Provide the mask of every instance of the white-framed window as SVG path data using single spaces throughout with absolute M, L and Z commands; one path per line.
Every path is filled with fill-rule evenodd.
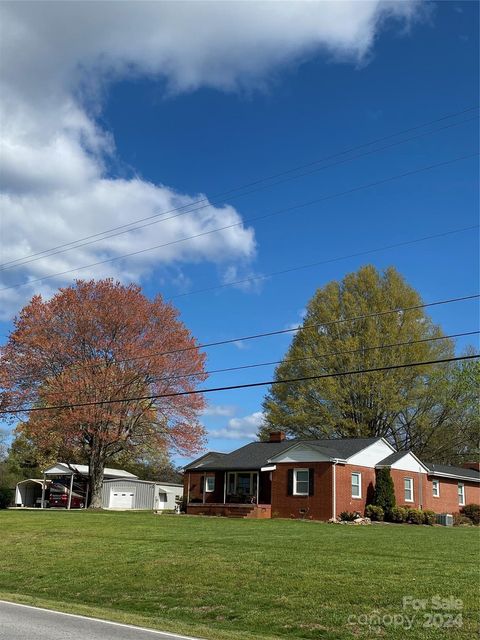
M 465 504 L 465 487 L 464 483 L 460 482 L 458 484 L 458 501 L 460 506 L 464 506 Z
M 213 492 L 215 489 L 215 477 L 213 476 L 207 476 L 206 478 L 205 491 L 208 492 Z
M 351 474 L 351 492 L 352 498 L 360 498 L 362 497 L 361 486 L 361 473 L 357 472 L 355 472 Z
M 413 502 L 414 500 L 414 496 L 413 479 L 411 478 L 404 478 L 404 498 L 405 502 Z
M 309 495 L 309 469 L 294 469 L 293 476 L 293 495 Z
M 432 493 L 433 497 L 440 497 L 440 482 L 441 481 L 433 479 L 435 480 L 432 480 Z

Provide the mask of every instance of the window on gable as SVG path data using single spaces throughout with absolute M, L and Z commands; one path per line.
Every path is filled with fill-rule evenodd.
M 412 502 L 414 501 L 413 490 L 413 479 L 411 478 L 404 478 L 404 496 L 405 502 Z
M 295 469 L 293 476 L 294 480 L 293 493 L 295 495 L 309 495 L 309 469 Z
M 207 476 L 206 479 L 206 484 L 205 488 L 206 492 L 213 492 L 215 488 L 215 477 L 213 476 Z
M 459 482 L 458 485 L 458 501 L 461 506 L 465 505 L 465 487 L 464 483 Z
M 432 491 L 433 497 L 440 497 L 440 484 L 439 480 L 432 480 Z
M 357 472 L 351 474 L 351 492 L 352 498 L 361 498 L 361 474 Z

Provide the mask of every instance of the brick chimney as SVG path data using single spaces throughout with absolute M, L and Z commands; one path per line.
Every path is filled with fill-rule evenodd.
M 462 464 L 462 467 L 466 469 L 468 469 L 475 470 L 480 472 L 480 462 L 470 461 L 472 462 L 466 462 Z
M 269 435 L 269 442 L 281 442 L 285 440 L 286 436 L 285 437 L 285 432 L 281 431 L 271 431 Z

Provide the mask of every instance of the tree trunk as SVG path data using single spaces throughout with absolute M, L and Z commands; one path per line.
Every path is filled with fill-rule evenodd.
M 93 443 L 89 461 L 89 480 L 90 494 L 89 509 L 102 509 L 102 490 L 104 474 L 104 460 L 101 449 L 97 444 Z

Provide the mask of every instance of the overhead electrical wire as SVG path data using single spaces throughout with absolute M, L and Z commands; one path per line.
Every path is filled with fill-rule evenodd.
M 198 294 L 210 292 L 233 286 L 264 280 L 274 277 L 339 261 L 368 255 L 397 248 L 403 247 L 433 239 L 441 238 L 463 232 L 474 230 L 479 228 L 479 224 L 458 228 L 443 232 L 387 245 L 371 249 L 356 252 L 319 261 L 294 266 L 276 271 L 215 285 L 178 294 L 169 297 L 168 299 L 172 300 Z
M 322 358 L 342 356 L 381 350 L 432 342 L 437 342 L 443 340 L 452 339 L 480 334 L 480 330 L 477 330 L 432 337 L 374 346 L 367 346 L 359 348 L 334 352 L 319 353 L 314 355 L 292 358 L 286 358 L 282 360 L 270 361 L 204 371 L 202 370 L 192 371 L 185 373 L 162 377 L 154 376 L 149 376 L 146 382 L 148 384 L 155 382 L 167 382 L 203 375 L 207 376 L 269 366 L 277 365 L 286 362 L 290 363 L 307 361 L 312 360 L 318 360 Z M 64 391 L 53 392 L 51 390 L 48 395 L 64 395 Z M 26 376 L 22 381 L 28 379 Z M 89 363 L 87 362 L 81 364 L 84 365 Z
M 304 330 L 313 329 L 321 327 L 333 326 L 347 322 L 351 322 L 398 313 L 403 313 L 426 308 L 448 304 L 472 300 L 480 298 L 480 294 L 473 294 L 471 295 L 452 298 L 406 307 L 397 308 L 376 312 L 343 318 L 338 318 L 334 320 L 306 324 L 295 327 L 291 327 L 217 341 L 201 343 L 186 347 L 167 351 L 155 352 L 151 352 L 129 358 L 111 360 L 108 365 L 116 365 L 150 358 L 161 357 L 175 354 L 192 350 L 197 350 L 226 345 L 244 341 L 298 332 Z M 80 365 L 85 366 L 99 367 L 99 362 L 82 361 Z M 74 363 L 67 363 L 70 365 Z
M 244 219 L 240 222 L 234 223 L 151 247 L 124 254 L 77 267 L 26 281 L 1 288 L 0 292 L 38 283 L 52 278 L 76 272 L 85 269 L 109 263 L 125 258 L 143 254 L 151 251 L 209 235 L 221 231 L 240 226 L 246 223 L 255 222 L 294 211 L 323 202 L 354 193 L 423 172 L 475 157 L 478 157 L 479 153 L 474 153 L 461 156 L 448 160 L 417 168 L 413 170 L 392 176 L 343 191 L 313 199 L 309 201 L 277 210 L 269 213 Z
M 265 381 L 202 389 L 167 393 L 125 398 L 58 405 L 50 405 L 43 407 L 32 407 L 7 410 L 0 410 L 0 415 L 37 412 L 42 411 L 71 409 L 130 402 L 136 402 L 183 396 L 234 390 L 281 384 L 302 382 L 327 378 L 342 377 L 349 375 L 355 375 L 431 365 L 470 360 L 479 358 L 480 354 L 463 355 L 448 358 L 417 362 L 398 364 L 372 368 L 322 374 L 278 380 Z
M 256 186 L 268 181 L 286 176 L 306 168 L 312 167 L 355 151 L 422 128 L 477 110 L 479 106 L 474 106 L 430 121 L 347 149 L 314 161 L 260 179 L 213 195 L 211 201 L 205 197 L 181 206 L 162 211 L 126 224 L 121 225 L 62 244 L 0 264 L 0 271 L 19 266 L 91 244 L 154 224 L 177 217 L 162 218 L 141 226 L 132 226 L 177 211 L 182 211 L 179 216 L 188 214 L 208 207 L 218 205 L 222 202 L 214 202 L 215 198 L 227 196 L 243 189 Z M 261 189 L 269 188 L 290 180 L 300 178 L 325 169 L 411 141 L 430 134 L 438 132 L 478 119 L 475 117 L 455 122 L 433 130 L 421 133 L 415 136 L 375 149 L 366 152 L 357 156 L 350 157 L 303 174 L 294 175 L 271 184 L 262 185 L 252 190 L 231 197 L 235 198 L 251 194 Z M 184 211 L 182 210 L 207 202 L 204 206 Z M 118 233 L 111 233 L 119 230 L 123 230 Z
M 277 365 L 286 362 L 290 363 L 295 362 L 313 360 L 317 360 L 321 358 L 334 357 L 378 350 L 388 349 L 397 347 L 414 345 L 424 343 L 475 335 L 480 335 L 480 330 L 446 335 L 388 344 L 384 345 L 370 346 L 337 352 L 330 352 L 295 358 L 286 358 L 283 360 L 270 361 L 217 369 L 211 370 L 205 372 L 199 371 L 189 373 L 157 378 L 153 376 L 152 381 L 155 382 L 167 381 L 192 377 L 202 374 L 211 375 L 255 368 Z
M 222 340 L 203 343 L 189 347 L 161 352 L 153 352 L 149 354 L 115 361 L 117 363 L 121 363 L 154 357 L 159 357 L 192 350 L 202 349 L 230 344 L 240 342 L 245 342 L 250 340 L 297 332 L 302 330 L 330 326 L 347 322 L 361 320 L 388 315 L 395 313 L 401 313 L 437 306 L 470 300 L 478 299 L 480 294 L 473 294 L 471 295 L 447 299 L 428 303 L 424 303 L 407 307 L 391 309 L 379 312 L 375 312 L 344 318 L 339 318 L 331 321 L 319 322 L 281 329 Z

